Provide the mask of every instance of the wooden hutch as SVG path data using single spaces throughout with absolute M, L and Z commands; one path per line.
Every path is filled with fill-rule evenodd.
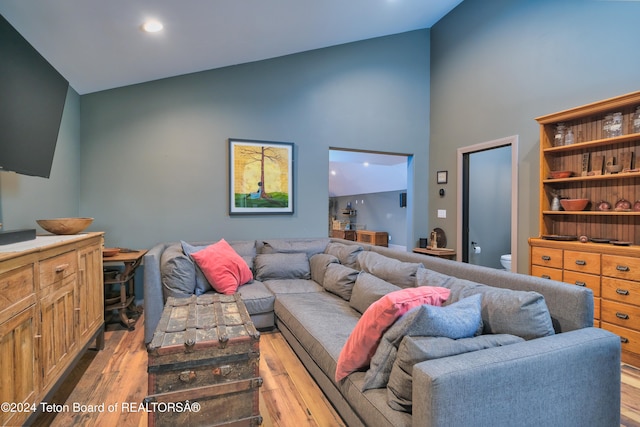
M 640 103 L 640 92 L 635 92 L 536 118 L 540 126 L 540 185 L 539 238 L 530 238 L 530 274 L 590 288 L 594 294 L 594 325 L 611 331 L 621 337 L 623 361 L 640 367 L 640 201 L 640 174 L 640 133 L 633 133 L 633 116 Z M 554 194 L 565 198 L 587 198 L 590 202 L 583 211 L 564 211 L 553 207 Z M 609 136 L 603 131 L 605 115 L 621 113 L 623 119 L 622 136 Z M 558 124 L 563 124 L 566 130 L 572 130 L 574 141 L 568 145 L 554 144 Z M 625 164 L 625 169 L 618 173 L 608 173 L 601 163 Z M 573 175 L 564 178 L 551 179 L 551 171 L 571 171 Z

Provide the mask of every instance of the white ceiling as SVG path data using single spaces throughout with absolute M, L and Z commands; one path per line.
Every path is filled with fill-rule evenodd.
M 408 159 L 407 155 L 383 154 L 370 152 L 354 151 L 330 150 L 329 155 L 329 197 L 348 196 L 383 192 L 407 190 L 407 183 Z
M 356 41 L 430 27 L 463 0 L 0 0 L 0 12 L 69 82 L 78 93 L 83 94 L 152 80 L 265 59 Z M 161 33 L 149 34 L 141 31 L 140 26 L 148 17 L 162 20 L 165 28 Z

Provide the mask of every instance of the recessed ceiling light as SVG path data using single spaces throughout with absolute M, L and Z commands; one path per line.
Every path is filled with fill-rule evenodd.
M 163 25 L 160 21 L 154 20 L 150 20 L 145 22 L 142 26 L 143 31 L 151 33 L 155 33 L 160 31 L 163 29 Z
M 365 162 L 362 164 L 366 167 L 370 166 L 369 165 L 369 162 Z

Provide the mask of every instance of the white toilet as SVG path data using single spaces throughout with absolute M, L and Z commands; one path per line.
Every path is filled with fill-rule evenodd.
M 511 254 L 506 254 L 501 256 L 500 261 L 501 265 L 508 271 L 511 271 Z

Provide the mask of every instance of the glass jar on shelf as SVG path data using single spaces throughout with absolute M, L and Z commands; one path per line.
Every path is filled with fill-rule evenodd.
M 566 131 L 565 136 L 564 145 L 570 145 L 574 143 L 574 136 L 573 132 L 571 128 L 568 128 Z
M 623 132 L 623 117 L 621 112 L 618 112 L 613 114 L 612 118 L 612 122 L 610 128 L 610 137 L 622 136 Z
M 604 119 L 603 124 L 603 133 L 602 138 L 607 138 L 611 137 L 611 126 L 613 122 L 613 115 L 611 114 L 607 114 Z
M 633 132 L 636 133 L 640 133 L 640 106 L 637 106 L 634 114 L 632 119 L 633 121 Z
M 556 125 L 556 129 L 554 137 L 554 141 L 553 145 L 556 147 L 563 146 L 565 142 L 565 127 L 564 123 L 559 123 Z

